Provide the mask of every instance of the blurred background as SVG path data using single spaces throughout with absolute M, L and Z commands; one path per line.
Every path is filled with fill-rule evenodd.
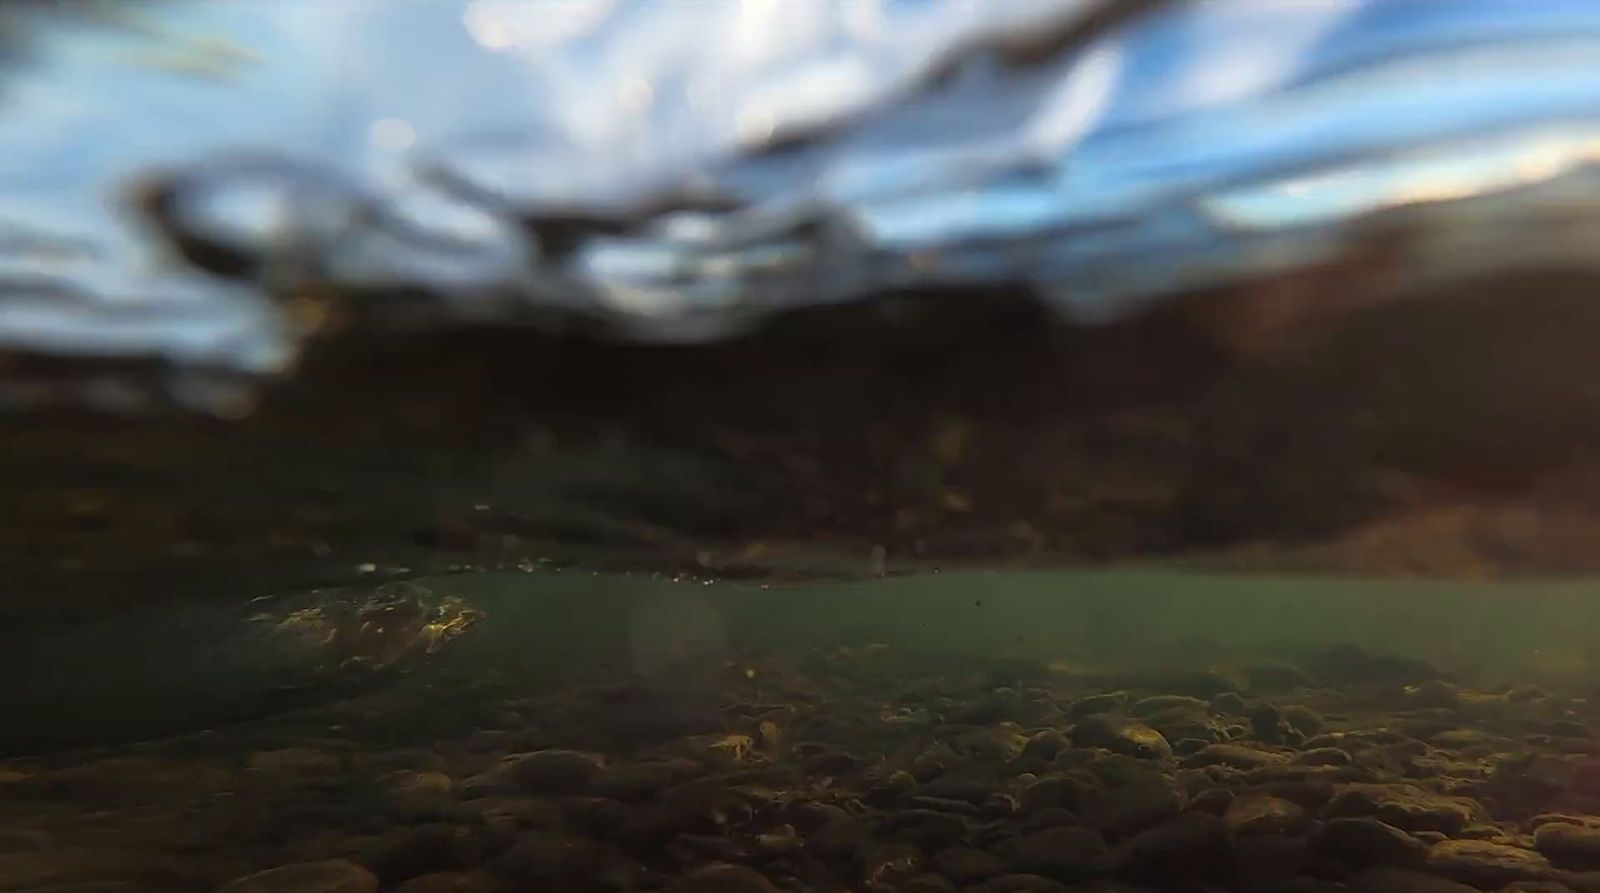
M 1578 0 L 943 0 L 224 2 L 68 2 L 0 6 L 0 610 L 29 622 L 169 598 L 242 600 L 283 589 L 463 569 L 560 566 L 774 580 L 860 577 L 948 567 L 1149 565 L 1484 578 L 1600 570 L 1600 310 L 1594 302 L 1600 143 L 1600 6 Z

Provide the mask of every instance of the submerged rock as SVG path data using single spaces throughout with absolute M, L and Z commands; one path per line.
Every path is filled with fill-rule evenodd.
M 1032 833 L 1015 841 L 1005 859 L 1007 866 L 1014 872 L 1041 876 L 1064 882 L 1076 882 L 1104 873 L 1110 869 L 1110 853 L 1099 833 L 1085 828 L 1058 827 Z
M 1348 866 L 1362 868 L 1374 865 L 1417 866 L 1427 857 L 1428 846 L 1400 829 L 1370 817 L 1354 818 L 1334 818 L 1325 823 L 1313 840 L 1313 846 L 1319 852 L 1331 857 Z
M 1448 840 L 1436 844 L 1429 850 L 1425 864 L 1430 871 L 1482 889 L 1495 889 L 1516 881 L 1553 880 L 1553 873 L 1548 859 L 1533 851 L 1482 840 Z
M 1152 883 L 1166 883 L 1196 879 L 1218 879 L 1228 877 L 1234 870 L 1233 854 L 1225 823 L 1209 813 L 1189 812 L 1162 824 L 1147 829 L 1134 836 L 1123 849 L 1119 873 L 1131 880 Z
M 1600 829 L 1562 822 L 1548 822 L 1538 826 L 1534 834 L 1534 845 L 1538 852 L 1560 867 L 1575 869 L 1600 869 Z
M 1071 738 L 1074 745 L 1081 747 L 1098 747 L 1117 753 L 1154 759 L 1170 759 L 1173 751 L 1166 738 L 1159 732 L 1144 723 L 1115 719 L 1103 716 L 1092 716 L 1080 720 L 1072 729 Z

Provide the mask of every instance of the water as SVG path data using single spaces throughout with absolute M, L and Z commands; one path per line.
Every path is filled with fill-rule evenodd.
M 1600 888 L 1600 749 L 1595 702 L 1600 428 L 1593 260 L 1599 12 L 1585 4 L 1490 0 L 849 2 L 169 2 L 22 4 L 0 7 L 0 875 L 0 892 L 871 891 L 1239 890 L 1254 893 L 1582 893 Z

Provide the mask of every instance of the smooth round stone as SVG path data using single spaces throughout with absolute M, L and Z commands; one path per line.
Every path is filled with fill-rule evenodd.
M 377 877 L 365 869 L 348 861 L 335 859 L 282 866 L 233 880 L 220 887 L 216 893 L 376 893 L 380 882 Z

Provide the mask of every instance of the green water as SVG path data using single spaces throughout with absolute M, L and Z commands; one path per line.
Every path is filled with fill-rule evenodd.
M 411 672 L 356 682 L 313 678 L 295 655 L 261 651 L 246 635 L 241 613 L 204 606 L 117 616 L 8 649 L 4 710 L 29 721 L 7 724 L 2 742 L 12 754 L 75 744 L 107 744 L 221 727 L 326 703 L 383 687 L 426 706 L 435 678 L 494 679 L 511 688 L 568 684 L 600 674 L 639 675 L 672 686 L 754 655 L 810 656 L 876 644 L 917 656 L 1047 663 L 1067 668 L 1229 669 L 1264 660 L 1295 661 L 1337 642 L 1429 661 L 1461 680 L 1488 688 L 1530 682 L 1584 691 L 1599 676 L 1600 606 L 1594 581 L 1474 583 L 1229 576 L 1174 572 L 961 572 L 817 585 L 757 585 L 569 572 L 469 574 L 424 578 L 419 583 L 469 601 L 487 615 L 479 626 Z

